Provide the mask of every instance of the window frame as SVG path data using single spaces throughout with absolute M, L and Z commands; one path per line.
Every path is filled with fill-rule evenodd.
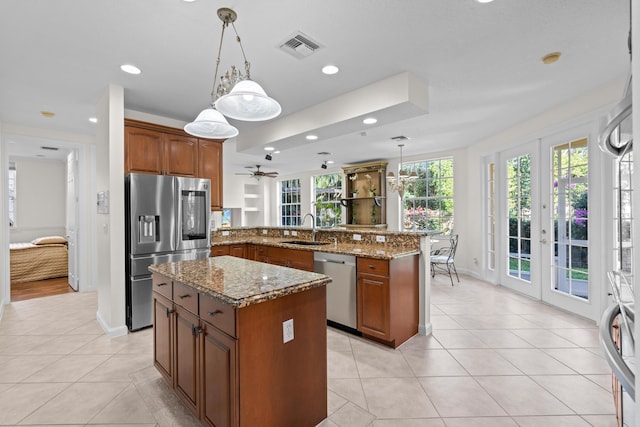
M 298 177 L 294 179 L 279 181 L 280 189 L 280 213 L 279 218 L 281 226 L 297 226 L 301 225 L 301 181 Z
M 338 172 L 312 176 L 312 187 L 313 198 L 311 211 L 313 211 L 315 216 L 316 226 L 327 228 L 338 226 L 342 221 L 343 213 L 342 196 L 344 175 Z M 323 177 L 335 177 L 336 180 L 333 186 L 318 188 L 318 179 Z M 321 213 L 323 209 L 326 211 L 329 205 L 333 205 L 332 211 L 335 216 L 331 219 L 330 215 Z M 328 200 L 318 200 L 319 194 L 330 198 Z M 332 222 L 332 225 L 327 223 Z

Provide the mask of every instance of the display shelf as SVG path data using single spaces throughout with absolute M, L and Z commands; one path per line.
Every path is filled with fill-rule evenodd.
M 344 226 L 348 228 L 386 228 L 386 170 L 387 162 L 371 162 L 351 165 L 343 167 L 346 178 L 346 189 L 345 194 L 349 196 L 341 199 L 342 205 L 346 207 L 346 220 Z

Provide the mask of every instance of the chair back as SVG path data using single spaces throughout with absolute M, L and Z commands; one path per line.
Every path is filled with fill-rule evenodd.
M 459 234 L 454 234 L 456 235 L 451 235 L 450 240 L 450 244 L 449 259 L 454 259 L 456 252 L 458 244 Z

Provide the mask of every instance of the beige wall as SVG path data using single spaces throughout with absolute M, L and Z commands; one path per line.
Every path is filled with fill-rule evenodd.
M 16 222 L 17 228 L 10 230 L 10 242 L 28 242 L 37 237 L 52 235 L 65 235 L 66 195 L 66 162 L 58 160 L 14 157 L 8 160 L 15 162 L 17 172 L 16 193 L 17 197 L 16 214 Z

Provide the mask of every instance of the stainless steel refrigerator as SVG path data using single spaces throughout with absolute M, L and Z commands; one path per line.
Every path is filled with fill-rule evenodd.
M 206 179 L 144 174 L 128 174 L 125 179 L 126 207 L 125 211 L 126 229 L 126 320 L 129 330 L 135 331 L 152 325 L 152 285 L 151 274 L 148 269 L 149 265 L 162 263 L 205 258 L 210 255 L 210 180 Z

